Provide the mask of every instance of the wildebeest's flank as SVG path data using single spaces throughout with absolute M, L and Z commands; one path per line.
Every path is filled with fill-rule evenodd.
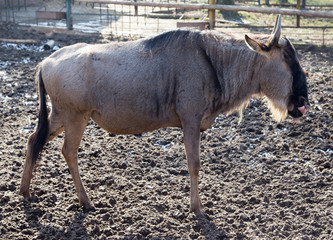
M 253 39 L 246 35 L 243 41 L 211 31 L 203 32 L 184 30 L 171 31 L 152 38 L 130 42 L 95 45 L 79 44 L 63 48 L 51 55 L 39 65 L 38 76 L 40 103 L 39 120 L 37 130 L 29 137 L 25 164 L 21 184 L 21 193 L 28 198 L 33 167 L 43 146 L 63 131 L 65 135 L 62 152 L 68 164 L 81 204 L 88 209 L 92 207 L 79 175 L 77 151 L 85 128 L 90 118 L 107 131 L 117 134 L 134 134 L 149 131 L 163 127 L 179 127 L 183 129 L 185 149 L 190 177 L 191 210 L 198 214 L 202 212 L 202 205 L 199 197 L 198 182 L 198 175 L 200 167 L 199 152 L 200 131 L 204 131 L 211 126 L 218 114 L 241 109 L 254 96 L 267 96 L 274 118 L 280 121 L 284 119 L 288 113 L 293 117 L 298 118 L 306 112 L 308 99 L 305 75 L 297 59 L 295 50 L 287 38 L 280 38 L 282 17 L 278 16 L 272 35 Z M 51 98 L 52 107 L 49 117 L 47 116 L 46 93 Z

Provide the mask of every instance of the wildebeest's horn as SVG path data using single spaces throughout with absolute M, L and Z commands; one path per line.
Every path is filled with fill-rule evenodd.
M 270 43 L 271 46 L 279 44 L 278 43 L 280 38 L 281 32 L 281 15 L 278 15 L 276 21 L 274 28 L 272 33 L 273 35 L 272 39 Z

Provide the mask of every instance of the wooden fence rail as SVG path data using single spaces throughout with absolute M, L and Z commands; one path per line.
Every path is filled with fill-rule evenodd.
M 143 2 L 117 1 L 107 1 L 103 0 L 99 1 L 93 0 L 78 0 L 75 2 L 80 2 L 102 4 L 108 4 L 123 5 L 136 6 L 159 7 L 169 8 L 186 9 L 201 9 L 214 10 L 237 11 L 241 11 L 261 13 L 270 14 L 275 14 L 290 15 L 307 17 L 324 18 L 333 18 L 333 12 L 325 11 L 300 10 L 290 9 L 272 8 L 256 7 L 225 5 L 198 4 L 191 4 L 169 3 Z

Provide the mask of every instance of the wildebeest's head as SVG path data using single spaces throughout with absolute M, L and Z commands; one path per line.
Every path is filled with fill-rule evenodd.
M 248 47 L 262 55 L 265 56 L 265 60 L 260 68 L 259 78 L 260 84 L 260 92 L 267 97 L 274 117 L 278 122 L 284 119 L 288 113 L 294 118 L 298 118 L 305 114 L 309 107 L 308 100 L 308 94 L 305 71 L 301 67 L 294 48 L 291 42 L 285 37 L 280 37 L 281 33 L 281 14 L 277 18 L 274 29 L 270 37 L 263 44 L 264 38 L 260 39 L 262 40 L 253 39 L 245 35 L 245 41 Z

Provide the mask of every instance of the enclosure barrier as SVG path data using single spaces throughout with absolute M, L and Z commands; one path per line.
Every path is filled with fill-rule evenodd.
M 215 27 L 215 10 L 234 11 L 240 11 L 260 13 L 271 14 L 275 14 L 290 15 L 297 16 L 297 21 L 300 16 L 306 17 L 323 18 L 333 18 L 333 12 L 323 11 L 302 10 L 298 9 L 285 9 L 275 8 L 253 7 L 246 6 L 224 5 L 216 5 L 216 0 L 209 0 L 209 4 L 195 4 L 167 3 L 145 2 L 138 2 L 137 0 L 131 1 L 126 1 L 90 0 L 77 0 L 77 2 L 81 2 L 94 4 L 119 5 L 123 6 L 125 5 L 134 7 L 136 13 L 139 6 L 144 7 L 148 7 L 173 8 L 178 9 L 201 10 L 208 10 L 209 20 L 209 28 L 212 29 Z M 68 30 L 72 28 L 72 26 L 67 25 Z M 299 20 L 296 25 L 299 26 Z M 71 1 L 67 0 L 65 1 Z
M 117 37 L 124 36 L 147 36 L 166 31 L 186 25 L 186 24 L 199 29 L 199 25 L 205 29 L 214 25 L 211 18 L 207 22 L 207 16 L 215 18 L 214 14 L 216 10 L 238 11 L 258 13 L 277 14 L 318 18 L 333 19 L 333 11 L 327 10 L 315 11 L 307 10 L 285 9 L 273 7 L 256 7 L 233 5 L 214 5 L 215 0 L 206 0 L 208 4 L 191 4 L 181 0 L 182 4 L 173 0 L 169 0 L 161 2 L 154 0 L 75 0 L 73 5 L 73 0 L 62 0 L 66 5 L 61 6 L 62 12 L 66 17 L 61 20 L 47 19 L 41 23 L 36 19 L 37 11 L 41 11 L 39 6 L 28 6 L 28 10 L 19 12 L 20 7 L 16 8 L 16 13 L 13 7 L 10 16 L 5 15 L 6 5 L 1 5 L 0 17 L 6 21 L 11 20 L 19 23 L 35 25 L 41 25 L 45 27 L 63 28 L 72 29 L 75 23 L 75 30 L 86 32 L 99 32 L 105 35 L 109 34 Z M 333 27 L 329 26 L 302 26 L 300 30 L 296 27 L 288 33 L 293 40 L 302 43 L 310 42 L 316 44 L 329 45 L 333 45 Z M 242 24 L 236 26 L 232 23 L 216 20 L 216 28 L 221 28 L 227 32 L 232 28 L 231 33 L 242 35 L 247 31 L 243 28 L 252 28 L 261 29 L 266 27 L 261 26 Z M 44 11 L 48 12 L 53 11 L 60 8 L 55 4 Z M 284 26 L 287 34 L 288 29 L 294 28 L 289 26 Z M 14 0 L 6 0 L 6 3 L 11 2 Z M 20 8 L 24 10 L 24 5 Z M 88 4 L 91 9 L 87 8 Z M 71 7 L 73 11 L 71 14 Z
M 140 2 L 120 1 L 107 1 L 85 0 L 77 0 L 77 2 L 93 3 L 100 4 L 128 5 L 131 6 L 161 7 L 165 8 L 188 9 L 192 9 L 196 10 L 201 9 L 214 10 L 237 11 L 241 11 L 261 13 L 270 14 L 275 14 L 290 15 L 308 17 L 329 18 L 333 18 L 333 12 L 323 11 L 301 10 L 288 9 L 272 8 L 254 7 L 242 6 L 224 5 L 204 4 L 191 4 L 169 3 Z

